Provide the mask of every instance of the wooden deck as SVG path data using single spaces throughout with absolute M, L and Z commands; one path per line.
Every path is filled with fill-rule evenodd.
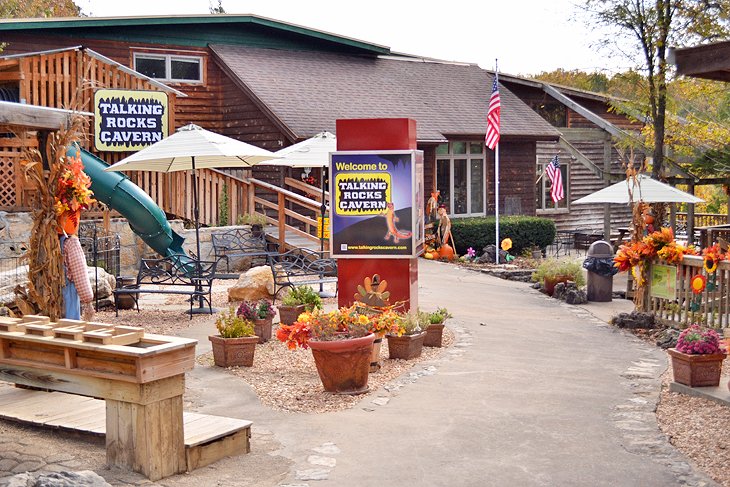
M 0 418 L 38 426 L 83 433 L 103 437 L 106 432 L 106 414 L 105 401 L 61 392 L 47 392 L 4 385 L 0 385 Z M 185 453 L 188 471 L 205 466 L 227 456 L 242 454 L 250 452 L 250 421 L 188 412 L 183 412 Z

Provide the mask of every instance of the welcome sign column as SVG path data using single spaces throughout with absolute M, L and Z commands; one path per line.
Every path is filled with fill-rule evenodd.
M 338 258 L 338 304 L 343 307 L 352 304 L 359 285 L 376 274 L 386 281 L 391 303 L 405 301 L 407 309 L 416 310 L 418 306 L 417 285 L 418 274 L 417 259 L 423 248 L 424 221 L 423 208 L 423 153 L 416 150 L 416 121 L 409 119 L 356 119 L 352 120 L 337 120 L 337 151 L 331 155 L 330 167 L 331 221 L 330 247 L 332 256 Z

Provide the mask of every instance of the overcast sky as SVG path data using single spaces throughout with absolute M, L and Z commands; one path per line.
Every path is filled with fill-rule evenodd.
M 590 45 L 597 40 L 595 34 L 580 20 L 574 20 L 581 0 L 451 0 L 369 0 L 363 3 L 345 0 L 223 0 L 222 5 L 228 14 L 254 14 L 387 46 L 393 51 L 444 59 L 477 63 L 484 68 L 494 69 L 495 57 L 499 59 L 499 70 L 512 74 L 533 74 L 558 68 L 606 71 L 612 72 L 624 67 L 617 61 L 596 54 Z M 205 14 L 209 12 L 209 0 L 75 0 L 85 14 L 95 16 L 119 16 Z

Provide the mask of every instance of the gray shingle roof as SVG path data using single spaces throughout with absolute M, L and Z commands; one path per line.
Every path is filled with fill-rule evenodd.
M 479 135 L 485 132 L 488 101 L 491 94 L 492 75 L 475 65 L 471 65 L 388 58 L 363 57 L 326 53 L 263 49 L 226 45 L 210 45 L 211 49 L 237 78 L 285 125 L 299 138 L 310 137 L 324 130 L 334 132 L 336 119 L 349 118 L 408 117 L 417 120 L 418 141 L 443 141 L 446 135 Z M 502 130 L 503 136 L 519 136 L 539 138 L 557 138 L 559 132 L 503 86 L 500 86 Z

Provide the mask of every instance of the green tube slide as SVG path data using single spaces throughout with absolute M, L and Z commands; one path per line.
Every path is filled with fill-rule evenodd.
M 89 176 L 92 182 L 90 189 L 94 192 L 94 198 L 117 211 L 127 219 L 132 231 L 153 249 L 163 256 L 187 255 L 182 246 L 184 238 L 172 230 L 166 218 L 165 214 L 145 192 L 131 181 L 127 176 L 119 172 L 106 172 L 105 170 L 109 165 L 88 151 L 80 148 L 80 155 L 84 166 L 84 170 Z M 67 154 L 74 157 L 79 148 L 74 145 L 69 148 Z

